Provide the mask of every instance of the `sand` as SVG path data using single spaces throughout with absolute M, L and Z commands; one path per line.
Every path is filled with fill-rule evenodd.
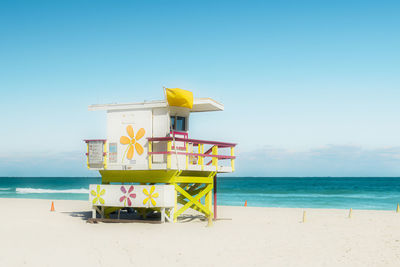
M 55 201 L 56 212 L 49 212 L 51 201 L 47 200 L 19 199 L 0 199 L 0 204 L 2 212 L 0 226 L 0 266 L 156 266 L 160 265 L 177 266 L 340 266 L 400 266 L 400 214 L 393 211 L 353 211 L 353 217 L 349 219 L 347 210 L 307 209 L 307 222 L 302 224 L 303 209 L 238 207 L 219 207 L 219 220 L 211 227 L 206 227 L 207 222 L 196 219 L 178 223 L 152 224 L 141 223 L 115 224 L 106 223 L 90 224 L 85 221 L 90 215 L 90 204 L 85 201 L 71 201 L 59 200 Z

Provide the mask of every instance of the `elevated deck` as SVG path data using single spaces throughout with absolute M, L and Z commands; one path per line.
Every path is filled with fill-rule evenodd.
M 232 173 L 235 169 L 235 161 L 236 157 L 234 153 L 235 143 L 220 142 L 195 139 L 190 139 L 186 137 L 171 137 L 153 137 L 147 138 L 148 143 L 147 164 L 132 164 L 128 162 L 124 164 L 110 164 L 109 159 L 110 155 L 105 150 L 107 141 L 102 139 L 94 140 L 85 140 L 88 144 L 88 151 L 86 154 L 88 157 L 87 165 L 89 169 L 100 170 L 111 170 L 109 171 L 126 170 L 142 171 L 149 170 L 176 170 L 225 173 Z M 94 147 L 92 143 L 97 143 L 100 145 L 97 149 L 98 157 L 93 157 Z M 96 159 L 96 161 L 91 162 L 91 159 Z

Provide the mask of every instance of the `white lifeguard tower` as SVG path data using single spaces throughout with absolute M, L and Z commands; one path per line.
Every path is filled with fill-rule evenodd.
M 235 161 L 234 148 L 236 144 L 232 143 L 209 141 L 189 138 L 190 114 L 196 112 L 222 111 L 224 106 L 211 98 L 199 98 L 193 99 L 191 92 L 176 88 L 166 90 L 166 100 L 135 103 L 95 105 L 88 106 L 90 111 L 105 110 L 107 114 L 107 139 L 85 140 L 87 144 L 87 165 L 89 169 L 98 170 L 102 177 L 102 185 L 90 185 L 90 197 L 94 210 L 93 214 L 96 218 L 96 211 L 103 217 L 114 211 L 127 207 L 160 211 L 167 219 L 175 221 L 179 215 L 189 208 L 195 209 L 209 218 L 213 215 L 216 219 L 216 174 L 234 172 Z M 211 193 L 214 188 L 214 212 L 212 212 L 212 200 Z M 178 210 L 178 203 L 184 205 Z M 204 197 L 204 201 L 199 201 Z

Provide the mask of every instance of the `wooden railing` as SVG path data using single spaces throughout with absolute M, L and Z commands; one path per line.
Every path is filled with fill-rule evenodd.
M 235 166 L 235 160 L 234 149 L 236 145 L 235 143 L 231 143 L 211 141 L 201 140 L 196 139 L 165 137 L 154 137 L 152 138 L 147 138 L 149 143 L 148 157 L 149 163 L 149 169 L 153 168 L 152 167 L 152 155 L 167 155 L 167 169 L 171 169 L 171 156 L 175 154 L 178 155 L 182 155 L 186 156 L 186 169 L 189 169 L 189 165 L 197 165 L 201 166 L 202 171 L 205 168 L 203 167 L 211 164 L 217 168 L 219 160 L 230 160 L 230 166 L 234 172 Z M 153 149 L 153 142 L 167 142 L 167 150 L 154 152 Z M 177 142 L 184 143 L 185 150 L 173 149 L 173 141 Z M 219 148 L 230 148 L 230 155 L 223 155 L 219 154 Z M 197 154 L 193 151 L 189 151 L 189 147 L 193 147 L 197 147 Z M 209 144 L 210 148 L 204 153 L 204 146 Z M 205 163 L 205 158 L 209 158 L 212 160 L 208 163 Z M 196 159 L 195 161 L 190 159 Z

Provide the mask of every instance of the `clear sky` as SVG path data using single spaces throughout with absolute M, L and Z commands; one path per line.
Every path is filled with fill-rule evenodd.
M 0 1 L 0 115 L 1 125 L 0 176 L 98 176 L 96 172 L 86 170 L 84 138 L 105 138 L 105 112 L 88 112 L 87 105 L 98 103 L 137 102 L 163 98 L 162 86 L 183 88 L 194 92 L 195 97 L 211 97 L 225 104 L 225 112 L 193 115 L 191 121 L 190 136 L 194 138 L 238 142 L 237 176 L 400 176 L 400 2 L 396 1 L 191 1 L 4 1 Z

